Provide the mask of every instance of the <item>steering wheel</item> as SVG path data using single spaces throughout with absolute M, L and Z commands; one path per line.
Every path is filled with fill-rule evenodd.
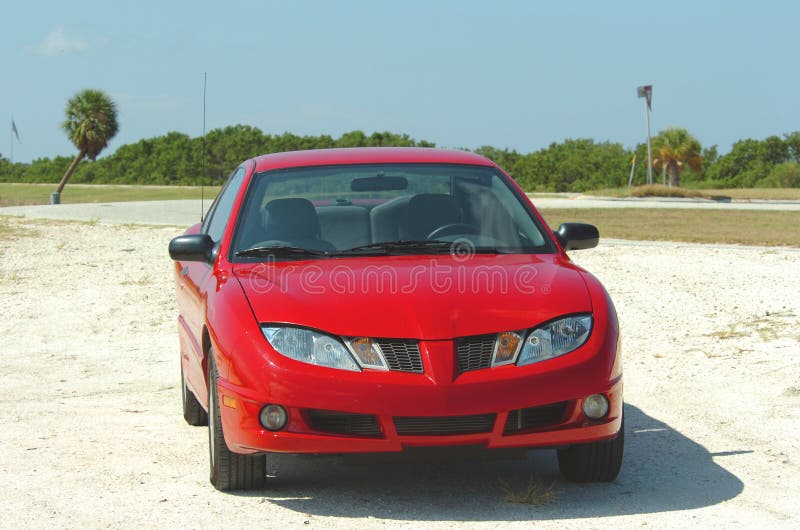
M 450 223 L 434 229 L 427 237 L 427 239 L 436 239 L 445 236 L 457 234 L 475 234 L 480 231 L 475 226 L 465 223 Z

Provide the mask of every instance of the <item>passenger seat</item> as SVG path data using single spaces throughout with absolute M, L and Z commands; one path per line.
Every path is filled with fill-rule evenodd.
M 295 246 L 308 249 L 325 251 L 336 250 L 331 243 L 320 238 L 320 225 L 316 210 L 309 200 L 302 198 L 284 198 L 272 200 L 263 207 L 262 214 L 262 225 L 266 240 L 274 240 L 288 242 Z

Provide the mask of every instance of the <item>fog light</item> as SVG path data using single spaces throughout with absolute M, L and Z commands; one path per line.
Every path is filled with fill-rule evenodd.
M 268 430 L 275 431 L 282 429 L 286 425 L 287 419 L 287 415 L 286 411 L 281 405 L 269 404 L 262 408 L 259 417 L 261 425 Z
M 601 419 L 608 413 L 609 405 L 607 398 L 603 395 L 599 394 L 594 394 L 585 398 L 582 406 L 584 414 L 591 419 Z

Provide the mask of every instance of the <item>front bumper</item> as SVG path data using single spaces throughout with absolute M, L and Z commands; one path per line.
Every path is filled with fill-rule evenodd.
M 610 370 L 616 354 L 616 341 L 602 345 L 608 351 L 591 352 L 592 342 L 573 353 L 541 363 L 523 367 L 505 366 L 457 374 L 454 369 L 452 341 L 420 342 L 425 368 L 425 374 L 394 372 L 348 372 L 312 366 L 286 359 L 264 370 L 264 388 L 256 390 L 232 383 L 229 379 L 219 379 L 222 426 L 227 444 L 232 451 L 245 454 L 263 452 L 312 453 L 397 452 L 407 447 L 477 445 L 488 448 L 553 447 L 611 439 L 619 433 L 622 415 L 622 376 Z M 399 434 L 394 420 L 398 417 L 451 418 L 469 415 L 492 415 L 492 423 L 480 433 L 406 435 Z M 371 415 L 376 418 L 380 431 L 378 436 L 356 436 L 318 432 L 308 420 L 307 409 Z M 507 430 L 508 417 L 516 410 L 565 402 L 564 413 L 553 422 L 513 432 Z M 267 403 L 280 404 L 287 409 L 289 417 L 286 427 L 277 433 L 263 429 L 258 420 L 260 409 Z M 609 398 L 610 408 L 606 418 L 591 421 L 582 414 L 582 398 L 599 393 Z

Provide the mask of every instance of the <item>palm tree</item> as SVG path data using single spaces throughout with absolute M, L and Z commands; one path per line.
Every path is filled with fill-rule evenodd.
M 85 89 L 68 100 L 66 108 L 66 119 L 62 125 L 70 140 L 79 151 L 62 178 L 56 191 L 60 194 L 78 165 L 86 156 L 93 161 L 118 132 L 117 112 L 116 105 L 111 98 L 102 91 L 90 89 Z
M 687 129 L 679 128 L 669 128 L 659 133 L 653 140 L 653 146 L 657 156 L 653 161 L 654 167 L 661 169 L 666 185 L 666 177 L 669 176 L 669 186 L 680 186 L 680 173 L 687 166 L 696 171 L 701 170 L 702 166 L 701 147 L 700 142 L 688 133 Z

